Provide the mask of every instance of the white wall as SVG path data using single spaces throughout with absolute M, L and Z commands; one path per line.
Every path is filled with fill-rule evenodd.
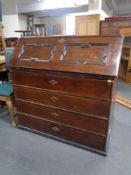
M 22 30 L 27 30 L 27 23 L 28 17 L 25 15 L 18 15 L 19 23 L 19 29 Z M 39 18 L 34 18 L 33 21 L 34 19 L 34 24 L 41 24 L 41 19 Z
M 41 18 L 41 19 L 40 23 L 43 24 L 45 24 L 48 29 L 48 26 L 59 24 L 61 24 L 63 27 L 63 35 L 64 35 L 67 33 L 65 32 L 66 28 L 66 16 L 61 16 L 63 17 L 55 17 Z
M 3 29 L 4 33 L 4 37 L 6 38 L 11 37 L 19 37 L 20 35 L 20 34 L 13 31 L 18 30 L 19 30 L 19 24 L 18 15 L 3 15 L 3 19 L 4 31 Z
M 34 18 L 34 24 L 41 24 L 42 23 L 40 18 Z
M 45 18 L 41 18 L 41 23 L 48 25 L 53 25 L 57 23 L 61 23 L 60 24 L 65 22 L 65 16 L 61 16 L 63 17 L 51 17 Z
M 18 30 L 19 30 L 19 23 L 17 11 L 16 2 L 18 0 L 13 0 L 12 2 L 8 0 L 3 0 L 2 7 L 2 12 L 3 14 L 2 19 L 2 23 L 4 26 L 4 31 L 3 29 L 4 35 L 5 38 L 12 37 L 19 37 L 20 35 L 20 34 L 13 31 Z
M 23 15 L 18 15 L 19 25 L 19 29 L 22 30 L 27 30 L 27 16 Z
M 113 9 L 111 8 L 109 8 L 109 5 L 108 7 L 105 1 L 106 0 L 103 0 L 102 3 L 102 7 L 101 8 L 106 15 L 106 17 L 114 16 L 113 15 Z
M 89 0 L 88 7 L 89 12 L 91 10 L 96 10 L 100 9 L 101 4 L 101 0 Z

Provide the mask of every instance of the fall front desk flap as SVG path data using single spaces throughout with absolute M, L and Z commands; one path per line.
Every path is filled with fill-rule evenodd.
M 108 75 L 113 76 L 117 76 L 119 65 L 122 46 L 123 38 L 119 37 L 120 36 L 115 37 L 101 36 L 58 36 L 56 37 L 34 37 L 20 38 L 19 41 L 11 58 L 10 67 L 19 68 L 23 68 L 45 70 L 54 70 L 68 72 L 75 72 L 91 74 Z

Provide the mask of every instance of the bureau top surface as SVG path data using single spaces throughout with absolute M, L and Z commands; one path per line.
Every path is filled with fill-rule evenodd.
M 103 36 L 58 36 L 54 37 L 30 37 L 20 38 L 18 43 L 12 55 L 10 63 L 10 68 L 23 68 L 43 70 L 51 70 L 69 72 L 73 72 L 91 74 L 107 75 L 112 76 L 117 76 L 118 72 L 119 65 L 122 46 L 123 38 L 119 37 L 120 36 L 115 37 Z

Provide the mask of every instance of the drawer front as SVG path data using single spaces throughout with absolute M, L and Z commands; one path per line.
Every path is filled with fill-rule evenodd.
M 34 87 L 51 90 L 56 91 L 58 91 L 66 93 L 73 94 L 81 96 L 92 97 L 106 100 L 110 99 L 111 89 L 111 85 L 108 84 L 107 80 L 99 80 L 86 78 L 62 76 L 49 74 L 41 74 L 37 73 L 25 72 L 19 71 L 21 72 L 13 71 L 12 76 L 14 85 L 15 84 L 29 86 Z
M 104 150 L 105 146 L 105 137 L 93 134 L 90 134 L 86 132 L 81 131 L 77 129 L 72 129 L 74 128 L 67 127 L 63 125 L 54 123 L 52 122 L 46 121 L 36 118 L 27 115 L 21 114 L 19 114 L 19 119 L 20 125 L 36 130 L 40 131 L 57 136 L 58 137 L 81 144 L 87 146 L 94 148 L 101 149 L 99 150 Z
M 84 130 L 90 131 L 93 132 L 100 134 L 106 135 L 107 127 L 108 124 L 107 120 L 90 117 L 85 116 L 83 115 L 77 114 L 70 112 L 68 112 L 56 109 L 45 107 L 43 106 L 17 100 L 16 102 L 17 110 L 18 112 L 23 113 L 30 115 L 36 116 L 36 117 L 47 120 L 52 121 L 59 123 L 65 124 L 66 125 Z
M 51 92 L 29 88 L 21 87 L 14 86 L 14 93 L 16 98 L 21 99 L 27 101 L 34 102 L 38 104 L 42 104 L 48 106 L 60 108 L 65 109 L 70 111 L 74 111 L 82 113 L 85 113 L 89 115 L 93 115 L 102 117 L 107 118 L 109 113 L 109 102 L 97 100 L 85 98 L 78 97 L 69 95 L 65 95 Z
M 100 34 L 103 35 L 111 35 L 109 36 L 113 35 L 111 36 L 116 35 L 120 35 L 120 31 L 119 27 L 102 27 L 101 30 Z

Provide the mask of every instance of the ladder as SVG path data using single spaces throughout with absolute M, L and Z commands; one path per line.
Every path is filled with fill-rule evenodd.
M 34 32 L 34 19 L 33 15 L 29 15 L 31 16 L 28 16 L 27 21 L 27 30 L 30 31 L 31 31 L 32 36 Z

